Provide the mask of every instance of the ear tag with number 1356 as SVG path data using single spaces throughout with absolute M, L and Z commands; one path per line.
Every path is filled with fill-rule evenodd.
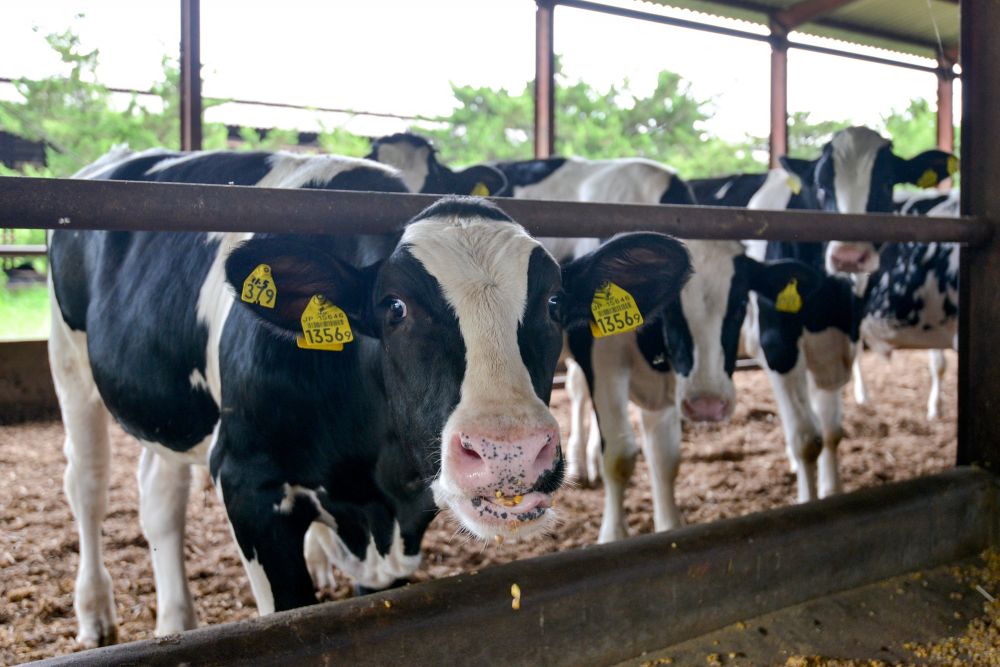
M 344 350 L 344 345 L 355 340 L 347 317 L 343 310 L 330 302 L 323 295 L 314 295 L 310 300 L 301 317 L 302 334 L 296 337 L 296 341 L 299 348 L 320 350 L 339 351 Z
M 590 329 L 595 338 L 610 336 L 634 330 L 643 324 L 643 318 L 632 295 L 616 284 L 611 282 L 605 282 L 595 292 L 591 307 L 593 319 L 590 323 Z

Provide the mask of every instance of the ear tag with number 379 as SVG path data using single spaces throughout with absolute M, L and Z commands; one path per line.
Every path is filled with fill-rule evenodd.
M 266 264 L 259 264 L 244 281 L 241 296 L 241 300 L 248 303 L 260 305 L 267 308 L 274 308 L 277 294 L 277 289 L 272 275 L 270 266 Z
M 802 299 L 797 289 L 797 279 L 792 278 L 789 282 L 778 294 L 776 300 L 776 310 L 780 312 L 793 313 L 798 313 L 802 307 Z
M 354 338 L 347 316 L 342 309 L 330 302 L 323 295 L 314 295 L 310 300 L 301 317 L 302 334 L 295 337 L 299 348 L 308 349 L 336 351 L 342 351 L 345 344 L 352 342 Z
M 605 282 L 595 292 L 591 307 L 593 319 L 590 323 L 590 329 L 595 338 L 610 336 L 634 330 L 643 324 L 643 318 L 632 295 L 613 282 Z

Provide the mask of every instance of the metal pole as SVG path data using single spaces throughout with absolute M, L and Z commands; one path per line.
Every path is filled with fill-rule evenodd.
M 554 116 L 555 94 L 553 38 L 554 28 L 554 0 L 537 0 L 536 21 L 536 61 L 535 84 L 535 144 L 534 149 L 536 158 L 550 157 L 554 152 L 555 121 Z
M 954 78 L 953 63 L 944 55 L 938 57 L 939 67 L 936 75 L 937 81 L 937 147 L 951 153 L 954 149 L 953 82 Z
M 1000 239 L 995 239 L 981 247 L 962 250 L 960 287 L 958 463 L 978 465 L 1000 474 L 1000 357 L 996 350 L 996 328 L 1000 320 L 1000 296 L 996 287 L 1000 282 Z M 961 60 L 964 69 L 962 135 L 962 180 L 961 205 L 963 213 L 981 216 L 995 230 L 1000 227 L 1000 188 L 991 187 L 990 178 L 1000 170 L 1000 143 L 994 140 L 1000 133 L 1000 78 L 996 74 L 1000 66 L 1000 40 L 996 39 L 996 26 L 1000 24 L 1000 3 L 995 0 L 963 0 L 961 7 Z
M 774 168 L 779 166 L 778 158 L 787 154 L 788 148 L 787 78 L 787 64 L 788 42 L 786 29 L 779 22 L 771 21 L 771 30 L 770 105 L 770 128 L 769 141 L 770 167 Z
M 200 150 L 202 146 L 202 113 L 200 39 L 200 0 L 181 0 L 181 43 L 180 78 L 181 150 Z

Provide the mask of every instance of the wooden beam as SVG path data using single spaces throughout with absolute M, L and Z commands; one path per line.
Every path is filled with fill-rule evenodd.
M 181 150 L 200 150 L 202 146 L 202 109 L 200 43 L 200 0 L 181 0 L 181 47 L 180 72 Z
M 803 0 L 774 14 L 773 19 L 790 31 L 815 19 L 822 17 L 858 0 Z
M 554 152 L 554 144 L 555 122 L 554 118 L 555 94 L 553 37 L 554 31 L 554 0 L 537 0 L 536 19 L 536 39 L 535 98 L 535 143 L 534 148 L 535 156 L 539 158 L 550 157 Z
M 974 214 L 983 218 L 994 231 L 991 241 L 979 248 L 962 248 L 960 282 L 958 464 L 977 464 L 995 473 L 1000 473 L 1000 359 L 996 349 L 996 329 L 1000 319 L 1000 298 L 997 288 L 1000 283 L 1000 206 L 1000 189 L 989 185 L 990 175 L 1000 171 L 1000 143 L 994 140 L 1000 133 L 1000 78 L 996 74 L 1000 67 L 1000 40 L 996 40 L 996 26 L 1000 24 L 1000 1 L 963 1 L 961 8 L 961 59 L 963 63 L 962 176 L 961 206 L 963 214 Z

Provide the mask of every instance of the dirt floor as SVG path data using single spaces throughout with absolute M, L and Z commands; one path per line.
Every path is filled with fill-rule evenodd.
M 0 664 L 11 664 L 75 651 L 72 596 L 79 543 L 62 489 L 62 427 L 58 421 L 0 427 L 0 609 Z M 941 420 L 929 424 L 925 417 L 929 377 L 925 352 L 900 352 L 888 360 L 868 354 L 863 361 L 873 406 L 857 406 L 849 396 L 845 400 L 845 439 L 840 448 L 846 491 L 950 468 L 955 459 L 956 357 L 949 352 Z M 738 407 L 731 423 L 719 426 L 686 426 L 682 468 L 678 482 L 678 502 L 687 523 L 699 523 L 793 503 L 796 489 L 784 452 L 783 438 L 771 389 L 762 371 L 737 372 Z M 153 575 L 138 521 L 135 473 L 139 447 L 117 427 L 113 429 L 114 460 L 109 513 L 104 525 L 105 556 L 115 588 L 121 642 L 152 637 L 155 615 Z M 187 565 L 201 625 L 237 620 L 255 615 L 255 605 L 218 501 L 212 490 L 199 481 L 193 490 L 188 515 Z M 603 491 L 571 488 L 559 492 L 558 501 L 565 522 L 549 537 L 530 544 L 483 544 L 459 535 L 446 517 L 437 517 L 424 541 L 424 560 L 417 579 L 436 578 L 543 553 L 583 547 L 596 542 Z M 653 530 L 646 467 L 640 462 L 626 501 L 630 531 L 634 534 Z M 565 393 L 554 395 L 554 409 L 566 434 L 568 419 Z M 350 596 L 350 583 L 340 577 L 337 590 L 323 593 L 328 600 Z

